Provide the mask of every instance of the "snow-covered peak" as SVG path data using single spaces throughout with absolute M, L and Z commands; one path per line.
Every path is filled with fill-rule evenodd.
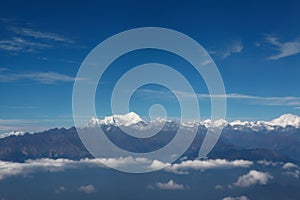
M 139 115 L 133 112 L 131 112 L 124 115 L 115 115 L 104 117 L 105 118 L 101 120 L 93 116 L 87 125 L 87 126 L 102 125 L 109 125 L 124 126 L 128 126 L 142 122 L 144 122 Z
M 193 127 L 201 125 L 207 128 L 218 128 L 225 127 L 228 125 L 232 127 L 236 130 L 243 130 L 247 128 L 257 132 L 265 130 L 271 131 L 276 129 L 277 127 L 281 127 L 285 128 L 287 125 L 292 126 L 296 128 L 300 128 L 300 117 L 296 115 L 289 114 L 285 114 L 276 119 L 269 121 L 242 121 L 238 120 L 229 122 L 223 119 L 215 120 L 208 119 L 201 121 L 191 121 L 182 123 L 183 126 L 189 127 Z M 105 117 L 102 119 L 92 118 L 86 126 L 104 125 L 127 126 L 135 125 L 139 126 L 140 122 L 143 122 L 142 129 L 146 123 L 147 124 L 153 126 L 157 126 L 168 122 L 169 124 L 177 121 L 172 121 L 158 118 L 148 123 L 142 120 L 140 116 L 133 112 L 123 115 L 116 115 Z
M 296 115 L 290 114 L 285 114 L 283 115 L 282 115 L 278 118 L 275 119 L 270 122 L 272 125 L 277 126 L 285 127 L 288 126 L 293 126 L 297 128 L 300 128 L 300 117 Z
M 225 127 L 228 123 L 226 120 L 222 119 L 217 120 L 213 121 L 211 119 L 207 119 L 199 123 L 202 125 L 206 127 L 207 128 L 214 127 L 218 128 L 219 127 Z
M 19 131 L 13 131 L 11 132 L 0 134 L 0 139 L 11 136 L 15 135 L 13 136 L 22 136 L 26 133 L 25 132 Z
M 282 115 L 278 118 L 274 119 L 270 121 L 243 121 L 237 120 L 229 123 L 234 129 L 239 130 L 240 130 L 245 127 L 249 128 L 255 131 L 259 131 L 263 129 L 270 130 L 275 130 L 276 127 L 281 127 L 285 128 L 287 126 L 292 126 L 296 128 L 300 128 L 300 117 L 296 115 L 290 114 L 286 114 Z

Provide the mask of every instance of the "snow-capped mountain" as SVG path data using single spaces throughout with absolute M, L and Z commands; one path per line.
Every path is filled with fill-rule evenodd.
M 141 117 L 140 116 L 133 112 L 131 112 L 124 115 L 116 115 L 108 116 L 101 120 L 95 117 L 92 117 L 90 121 L 88 122 L 86 126 L 89 127 L 97 125 L 105 125 L 124 126 L 130 126 L 136 124 L 145 122 L 141 119 Z
M 300 129 L 300 116 L 295 115 L 291 114 L 284 114 L 277 118 L 270 121 L 243 121 L 239 120 L 228 122 L 224 119 L 214 120 L 208 119 L 201 121 L 192 121 L 182 122 L 181 125 L 186 129 L 198 127 L 209 128 L 220 128 L 220 127 L 242 132 L 246 130 L 250 130 L 256 132 L 262 132 L 275 131 L 280 128 L 284 131 L 289 131 L 288 128 L 295 129 Z M 98 125 L 117 126 L 121 126 L 134 129 L 135 130 L 145 130 L 154 128 L 159 129 L 163 127 L 170 130 L 177 129 L 181 122 L 177 121 L 167 120 L 158 118 L 152 121 L 148 122 L 144 121 L 139 115 L 133 112 L 131 112 L 124 115 L 115 115 L 104 117 L 103 119 L 99 119 L 95 117 L 91 118 L 88 123 L 85 124 L 84 127 L 94 127 Z M 11 131 L 11 132 L 0 134 L 0 139 L 11 136 L 22 136 L 27 132 L 19 131 Z
M 285 114 L 283 115 L 278 118 L 271 121 L 271 124 L 275 126 L 282 126 L 280 127 L 292 126 L 298 128 L 300 128 L 300 117 L 296 115 L 290 114 Z
M 0 134 L 0 139 L 11 136 L 22 136 L 26 133 L 25 132 L 19 131 L 11 131 L 11 132 Z
M 284 114 L 277 118 L 270 121 L 243 121 L 237 120 L 229 123 L 230 126 L 234 128 L 233 129 L 237 130 L 241 130 L 245 128 L 249 128 L 252 130 L 257 132 L 263 130 L 271 131 L 274 130 L 279 127 L 284 128 L 285 128 L 288 126 L 290 126 L 296 128 L 300 128 L 300 117 L 296 115 L 290 114 Z
M 201 127 L 210 128 L 231 127 L 235 130 L 244 130 L 245 128 L 250 129 L 256 132 L 264 130 L 269 131 L 275 130 L 277 127 L 285 128 L 289 126 L 296 128 L 300 128 L 300 117 L 296 115 L 290 114 L 285 114 L 277 118 L 270 121 L 242 121 L 238 120 L 229 122 L 223 119 L 212 121 L 211 119 L 207 119 L 202 121 L 193 121 L 183 122 L 182 125 L 186 127 L 203 126 Z M 174 123 L 178 124 L 178 121 L 173 121 L 161 119 L 156 119 L 150 122 L 145 121 L 137 114 L 133 112 L 123 115 L 115 115 L 106 117 L 103 119 L 99 119 L 94 117 L 84 126 L 91 127 L 97 125 L 104 125 L 125 126 L 129 127 L 131 126 L 140 127 L 138 126 L 144 127 L 145 123 L 152 126 L 157 126 L 166 123 Z

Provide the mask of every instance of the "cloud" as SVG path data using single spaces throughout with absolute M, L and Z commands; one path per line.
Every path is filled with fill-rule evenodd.
M 241 167 L 245 168 L 249 167 L 253 165 L 253 162 L 244 160 L 238 160 L 230 161 L 223 159 L 218 159 L 214 160 L 210 159 L 208 160 L 190 160 L 184 161 L 180 163 L 176 163 L 170 166 L 165 168 L 165 170 L 171 172 L 179 174 L 187 174 L 189 169 L 190 170 L 199 170 L 201 171 L 209 169 L 226 168 L 236 168 Z
M 36 31 L 32 29 L 28 28 L 13 27 L 9 27 L 9 31 L 10 30 L 17 34 L 21 36 L 25 36 L 32 37 L 36 39 L 43 39 L 56 41 L 61 42 L 65 42 L 69 43 L 73 41 L 69 39 L 60 35 L 54 33 L 46 32 Z
M 257 161 L 258 164 L 266 166 L 270 166 L 274 167 L 280 164 L 279 162 L 276 162 L 264 160 L 261 160 Z
M 229 99 L 236 100 L 246 101 L 247 103 L 259 105 L 272 106 L 290 106 L 296 108 L 300 107 L 300 97 L 293 96 L 289 96 L 275 97 L 277 96 L 269 97 L 257 96 L 244 94 L 234 93 L 230 93 L 228 94 L 196 94 L 198 98 L 199 100 L 203 99 L 218 98 L 225 98 Z M 191 94 L 187 92 L 179 91 L 178 90 L 178 94 L 183 98 L 187 100 L 193 97 L 195 94 Z
M 221 54 L 221 57 L 225 59 L 226 58 L 235 53 L 241 53 L 243 51 L 244 47 L 242 43 L 240 42 L 242 41 L 236 41 L 234 42 L 227 47 Z
M 222 94 L 202 94 L 198 93 L 196 95 L 199 100 L 214 98 L 225 98 L 234 100 L 238 100 L 245 101 L 248 103 L 257 105 L 274 106 L 290 106 L 296 109 L 300 109 L 300 97 L 294 96 L 281 96 L 283 97 L 269 96 L 266 97 L 262 96 L 258 96 L 243 94 L 236 93 Z M 165 94 L 161 96 L 162 91 L 158 91 L 146 89 L 144 90 L 140 90 L 138 91 L 142 93 L 140 94 L 145 94 L 151 98 L 173 98 L 173 96 L 169 96 Z M 174 91 L 183 99 L 188 100 L 192 98 L 194 98 L 195 93 L 190 93 L 183 91 Z
M 285 163 L 282 168 L 285 169 L 298 168 L 298 166 L 292 163 L 288 162 L 289 163 Z
M 272 35 L 267 35 L 266 38 L 267 43 L 273 46 L 277 52 L 278 53 L 267 58 L 270 60 L 277 60 L 286 57 L 298 54 L 300 53 L 300 40 L 299 38 L 295 40 L 286 42 L 280 42 L 278 38 Z
M 78 168 L 86 166 L 95 167 L 106 168 L 106 166 L 117 167 L 128 167 L 137 165 L 142 165 L 151 169 L 158 169 L 170 165 L 167 163 L 163 163 L 159 161 L 155 160 L 149 160 L 145 158 L 122 157 L 120 158 L 108 158 L 86 159 L 82 159 L 78 161 L 74 160 L 64 159 L 51 159 L 47 158 L 32 160 L 28 160 L 23 163 L 4 161 L 0 161 L 0 180 L 4 179 L 11 176 L 23 175 L 27 175 L 32 173 L 41 171 L 52 172 L 62 171 L 66 169 L 73 168 Z
M 14 37 L 14 38 L 7 40 L 0 40 L 0 49 L 8 51 L 16 51 L 31 52 L 36 50 L 37 49 L 43 49 L 53 47 L 50 45 L 45 43 L 37 42 L 26 40 L 22 38 L 18 37 Z
M 283 172 L 283 174 L 292 176 L 293 177 L 298 179 L 300 174 L 300 171 L 298 170 L 294 170 L 296 171 L 289 171 Z
M 176 183 L 171 179 L 171 181 L 170 179 L 167 183 L 157 182 L 155 185 L 155 187 L 162 190 L 183 190 L 187 188 L 184 185 Z
M 32 160 L 28 160 L 23 163 L 4 161 L 0 161 L 0 180 L 4 179 L 8 177 L 22 175 L 26 176 L 26 175 L 41 171 L 52 172 L 62 171 L 66 169 L 73 168 L 79 168 L 84 166 L 106 168 L 106 166 L 119 167 L 128 167 L 136 165 L 142 165 L 151 169 L 161 169 L 162 167 L 166 167 L 165 170 L 169 172 L 176 173 L 187 173 L 187 170 L 198 170 L 218 168 L 250 167 L 252 164 L 252 162 L 242 160 L 230 161 L 218 159 L 216 160 L 210 160 L 202 161 L 198 160 L 190 161 L 185 161 L 181 163 L 175 164 L 164 163 L 156 160 L 149 160 L 145 158 L 120 157 L 122 158 L 107 158 L 85 159 L 78 160 L 60 159 L 51 159 L 47 158 Z
M 23 80 L 31 80 L 36 81 L 40 83 L 47 84 L 53 84 L 59 82 L 72 82 L 76 79 L 75 78 L 70 76 L 54 72 L 36 72 L 32 73 L 22 73 L 24 74 L 18 73 L 6 73 L 0 74 L 0 82 L 11 82 Z
M 287 170 L 282 174 L 289 175 L 295 178 L 299 178 L 300 173 L 299 168 L 298 166 L 292 163 L 288 162 L 289 163 L 285 163 L 282 167 L 282 169 Z
M 215 188 L 217 190 L 223 190 L 225 188 L 221 185 L 216 185 Z
M 9 33 L 8 32 L 9 37 L 0 39 L 0 50 L 3 50 L 11 52 L 15 55 L 19 52 L 35 52 L 39 50 L 48 48 L 52 48 L 56 46 L 69 46 L 69 44 L 74 43 L 74 41 L 61 35 L 54 33 L 50 32 L 38 31 L 28 27 L 34 26 L 32 24 L 17 20 L 11 19 L 1 18 L 0 23 L 3 23 Z
M 59 188 L 55 190 L 55 193 L 61 193 L 65 191 L 67 189 L 63 186 L 60 186 Z
M 78 189 L 79 191 L 84 193 L 89 194 L 96 192 L 96 188 L 92 185 L 91 184 L 89 185 L 84 186 L 84 185 L 79 187 Z
M 274 177 L 267 173 L 254 170 L 252 170 L 248 173 L 239 177 L 237 181 L 237 182 L 234 183 L 235 186 L 240 187 L 249 187 L 253 185 L 259 184 L 263 185 L 267 184 L 268 181 L 272 179 Z
M 76 161 L 73 161 L 65 159 L 59 159 L 55 160 L 51 159 L 48 159 L 44 158 L 46 159 L 29 160 L 24 163 L 8 162 L 4 161 L 0 161 L 0 180 L 11 176 L 22 175 L 26 175 L 38 170 L 52 172 L 61 171 L 66 167 L 68 167 Z
M 223 200 L 249 200 L 246 196 L 232 197 L 231 196 L 223 198 Z

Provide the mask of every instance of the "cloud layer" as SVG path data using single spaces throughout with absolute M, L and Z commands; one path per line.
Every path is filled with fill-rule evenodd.
M 181 174 L 187 174 L 189 170 L 200 170 L 220 168 L 250 167 L 253 163 L 249 161 L 241 160 L 229 161 L 221 159 L 213 160 L 195 160 L 185 161 L 181 163 L 172 165 L 168 163 L 163 163 L 156 160 L 152 161 L 145 158 L 139 158 L 125 157 L 123 158 L 106 158 L 88 159 L 84 159 L 77 161 L 66 159 L 55 159 L 57 160 L 46 158 L 42 159 L 30 160 L 25 161 L 27 162 L 21 163 L 4 161 L 0 161 L 0 180 L 4 179 L 11 176 L 23 175 L 27 175 L 36 172 L 53 172 L 62 171 L 66 169 L 73 168 L 78 168 L 86 166 L 105 168 L 108 166 L 128 167 L 133 166 L 138 164 L 143 165 L 152 169 L 158 169 L 166 166 L 165 170 L 172 173 Z M 169 184 L 174 184 L 174 182 L 170 182 Z
M 230 161 L 223 159 L 218 159 L 214 160 L 210 159 L 208 160 L 194 160 L 182 161 L 184 162 L 174 164 L 166 168 L 167 171 L 179 174 L 187 174 L 189 169 L 190 170 L 201 170 L 201 171 L 209 169 L 228 168 L 236 168 L 240 167 L 247 168 L 253 165 L 253 162 L 245 160 L 238 160 Z
M 0 74 L 0 82 L 11 82 L 23 80 L 29 80 L 36 81 L 40 83 L 47 84 L 52 84 L 60 82 L 72 82 L 76 79 L 75 78 L 67 75 L 54 72 L 35 72 L 33 73 L 4 73 Z

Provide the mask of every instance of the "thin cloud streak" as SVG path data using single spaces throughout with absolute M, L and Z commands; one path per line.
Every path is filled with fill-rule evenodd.
M 54 72 L 35 72 L 33 73 L 22 73 L 24 74 L 18 73 L 10 73 L 0 74 L 0 82 L 11 82 L 23 80 L 31 80 L 39 82 L 45 84 L 53 84 L 59 82 L 72 82 L 76 79 L 75 78 L 67 75 Z
M 67 38 L 57 34 L 48 32 L 44 32 L 36 31 L 32 29 L 26 28 L 15 27 L 11 27 L 8 29 L 19 35 L 24 36 L 32 37 L 36 39 L 44 39 L 51 40 L 55 41 L 62 42 L 72 43 L 73 41 Z
M 274 106 L 290 106 L 295 108 L 296 109 L 300 109 L 300 97 L 293 96 L 289 96 L 277 97 L 276 96 L 270 97 L 257 96 L 244 94 L 235 93 L 223 94 L 195 94 L 182 91 L 176 91 L 177 94 L 182 98 L 188 100 L 196 95 L 200 101 L 202 99 L 219 98 L 223 98 L 235 100 L 241 100 L 248 101 L 248 103 L 259 105 Z M 163 91 L 158 91 L 146 89 L 144 90 L 139 90 L 140 94 L 145 94 L 150 97 L 153 98 L 173 98 L 173 96 L 167 95 L 166 94 L 162 95 Z
M 274 36 L 270 35 L 267 35 L 266 38 L 267 43 L 273 46 L 277 52 L 278 53 L 267 58 L 269 60 L 277 60 L 286 57 L 298 54 L 300 53 L 300 40 L 299 38 L 292 41 L 284 42 L 280 42 L 278 38 Z
M 24 38 L 16 37 L 11 38 L 13 39 L 5 40 L 0 40 L 0 49 L 8 51 L 17 51 L 28 52 L 32 52 L 36 50 L 37 49 L 42 49 L 49 48 L 53 47 L 51 45 L 39 42 L 35 42 L 23 39 Z

